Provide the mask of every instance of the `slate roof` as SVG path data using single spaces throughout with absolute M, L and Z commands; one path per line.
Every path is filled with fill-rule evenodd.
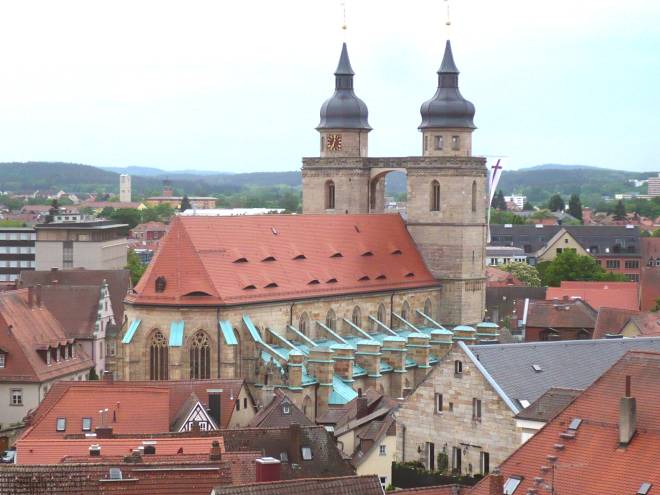
M 350 422 L 356 419 L 357 415 L 357 410 L 358 396 L 344 405 L 337 407 L 329 407 L 326 413 L 321 416 L 317 417 L 317 424 L 333 425 L 336 430 L 345 426 Z M 373 388 L 369 388 L 363 393 L 367 400 L 367 408 L 364 415 L 369 415 L 380 409 L 388 410 L 398 405 L 398 401 L 382 394 Z
M 597 253 L 592 250 L 593 255 L 602 256 L 607 254 L 607 248 L 612 255 L 617 239 L 622 247 L 617 256 L 640 256 L 640 239 L 638 227 L 628 228 L 624 226 L 606 226 L 582 225 L 578 226 L 558 225 L 545 225 L 541 228 L 534 225 L 513 225 L 509 228 L 502 225 L 491 225 L 491 246 L 512 246 L 524 248 L 526 244 L 530 246 L 529 252 L 533 253 L 544 247 L 561 229 L 565 229 L 584 249 L 590 249 L 594 246 L 598 248 Z M 629 246 L 634 246 L 634 252 L 628 252 Z
M 262 455 L 281 459 L 282 452 L 286 453 L 288 461 L 281 464 L 281 479 L 315 478 L 354 475 L 354 470 L 343 458 L 330 434 L 321 426 L 299 426 L 300 440 L 297 446 L 295 424 L 290 427 L 278 428 L 247 428 L 222 430 L 219 432 L 223 438 L 225 447 L 228 452 L 245 451 L 260 451 Z M 303 460 L 299 450 L 303 447 L 310 447 L 312 454 L 312 460 Z
M 516 418 L 526 420 L 547 422 L 553 418 L 560 412 L 576 397 L 583 391 L 579 389 L 569 389 L 557 387 L 552 387 L 535 401 L 516 415 Z
M 335 495 L 383 495 L 384 492 L 376 475 L 352 476 L 318 479 L 303 479 L 251 484 L 239 486 L 221 486 L 214 489 L 214 495 Z
M 131 284 L 129 270 L 103 270 L 69 269 L 59 270 L 22 271 L 20 278 L 20 287 L 27 287 L 39 284 L 43 286 L 55 285 L 62 286 L 96 286 L 99 291 L 104 280 L 108 283 L 110 298 L 116 322 L 119 326 L 123 320 L 124 310 L 123 300 Z M 69 305 L 67 309 L 76 311 L 75 307 Z
M 605 282 L 591 281 L 587 282 L 583 281 L 562 281 L 560 287 L 548 287 L 546 295 L 546 300 L 561 299 L 565 297 L 574 298 L 579 298 L 585 301 L 593 308 L 597 310 L 604 306 L 631 310 L 635 310 L 639 309 L 639 284 L 635 282 Z
M 541 466 L 551 466 L 549 456 L 555 456 L 554 492 L 559 494 L 572 495 L 636 494 L 644 482 L 652 484 L 649 495 L 655 494 L 660 483 L 660 465 L 657 461 L 658 447 L 660 443 L 660 417 L 657 413 L 658 395 L 660 388 L 660 354 L 652 352 L 630 352 L 620 358 L 598 379 L 555 418 L 505 460 L 500 466 L 504 481 L 513 476 L 523 477 L 514 495 L 527 494 L 529 489 L 537 488 L 539 494 L 547 491 L 538 489 L 537 478 L 541 478 L 540 484 L 553 482 L 552 470 L 542 471 Z M 637 420 L 636 433 L 629 444 L 623 448 L 619 446 L 619 415 L 620 399 L 624 396 L 626 376 L 631 377 L 631 396 L 636 398 Z M 486 477 L 470 491 L 471 495 L 488 495 L 491 478 Z M 560 437 L 574 418 L 583 419 L 573 437 L 568 439 Z M 556 449 L 555 444 L 562 444 L 564 448 Z
M 537 399 L 551 387 L 585 389 L 626 352 L 632 350 L 641 350 L 660 351 L 660 337 L 643 337 L 632 339 L 607 339 L 548 342 L 536 342 L 512 344 L 495 344 L 468 346 L 471 352 L 508 397 L 515 401 L 526 400 L 531 403 Z M 538 372 L 531 367 L 536 364 L 543 370 Z
M 268 215 L 225 217 L 175 217 L 156 254 L 135 290 L 125 300 L 139 304 L 218 305 L 307 298 L 316 296 L 371 292 L 405 288 L 439 286 L 428 270 L 403 221 L 399 215 Z M 156 293 L 155 282 L 158 277 L 165 277 L 165 290 Z M 370 280 L 360 280 L 357 274 L 367 274 Z
M 41 353 L 50 347 L 70 344 L 75 341 L 68 337 L 60 323 L 44 306 L 38 307 L 35 302 L 31 308 L 28 304 L 28 289 L 0 292 L 0 348 L 7 353 L 5 367 L 0 368 L 0 382 L 43 382 L 90 369 L 94 364 L 81 348 L 76 348 L 75 356 L 68 359 L 53 360 L 49 366 Z
M 557 301 L 531 300 L 528 307 L 528 313 L 526 327 L 552 328 L 556 329 L 567 328 L 578 328 L 593 329 L 597 318 L 597 312 L 584 301 L 580 299 L 564 299 Z
M 292 423 L 296 423 L 302 426 L 313 426 L 315 423 L 306 417 L 304 413 L 289 399 L 285 393 L 278 388 L 275 391 L 275 396 L 269 404 L 260 410 L 254 418 L 250 422 L 247 426 L 254 427 L 287 427 Z M 288 405 L 289 414 L 284 414 L 283 409 L 284 404 Z

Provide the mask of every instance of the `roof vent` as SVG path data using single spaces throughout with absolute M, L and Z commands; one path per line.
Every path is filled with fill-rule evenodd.
M 643 482 L 640 486 L 637 492 L 637 495 L 647 495 L 650 490 L 651 486 L 652 488 L 652 483 L 648 482 Z
M 302 253 L 295 256 L 294 256 L 293 260 L 299 260 L 306 259 L 306 256 Z
M 278 232 L 276 228 L 275 227 L 271 227 L 271 232 L 272 230 L 273 235 L 278 235 Z
M 109 471 L 109 479 L 112 480 L 121 480 L 124 478 L 123 477 L 121 469 L 117 468 L 110 468 Z
M 570 430 L 577 431 L 580 426 L 582 422 L 582 419 L 580 418 L 574 418 L 569 425 L 568 428 Z
M 533 364 L 532 367 L 535 372 L 539 372 L 543 371 L 542 367 L 541 366 L 537 364 Z
M 369 250 L 365 251 L 360 255 L 363 256 L 373 256 L 373 252 Z
M 415 276 L 416 275 L 412 272 L 407 272 L 405 275 L 406 278 L 411 278 Z
M 264 286 L 264 288 L 277 288 L 278 286 L 279 285 L 275 282 L 271 282 Z
M 313 279 L 308 282 L 308 285 L 315 285 L 320 284 L 320 281 L 317 279 Z
M 394 255 L 401 255 L 402 253 L 402 251 L 400 249 L 396 249 L 394 250 L 389 254 Z
M 329 279 L 325 282 L 328 283 L 337 283 L 337 279 L 333 277 Z
M 92 457 L 100 457 L 101 451 L 101 446 L 98 444 L 92 444 L 89 448 L 89 455 Z
M 386 275 L 384 274 L 378 274 L 380 275 L 376 276 L 376 280 L 382 280 L 386 279 Z
M 339 258 L 343 257 L 342 253 L 337 251 L 338 252 L 335 252 L 329 257 L 334 258 Z
M 256 286 L 254 284 L 250 284 L 243 287 L 243 290 L 252 290 L 256 289 Z
M 359 276 L 358 281 L 366 281 L 370 280 L 370 277 L 368 275 L 364 275 L 360 277 Z
M 356 225 L 354 225 L 355 231 L 358 233 L 360 233 L 360 230 L 358 226 Z
M 235 263 L 247 263 L 248 261 L 248 259 L 244 257 L 239 257 L 232 262 Z
M 260 261 L 265 262 L 269 262 L 276 261 L 276 258 L 274 256 L 270 255 L 268 256 L 267 256 Z

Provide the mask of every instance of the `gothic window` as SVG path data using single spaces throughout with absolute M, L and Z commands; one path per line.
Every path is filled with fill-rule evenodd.
M 401 316 L 404 320 L 408 320 L 408 318 L 410 315 L 410 307 L 408 302 L 406 300 L 403 304 L 401 312 Z
M 325 209 L 335 209 L 335 185 L 333 181 L 330 180 L 325 183 Z
M 327 312 L 326 319 L 326 326 L 332 330 L 336 330 L 336 317 L 335 312 L 331 309 Z
M 472 186 L 472 197 L 471 195 L 472 201 L 472 212 L 476 212 L 477 210 L 477 186 L 476 181 L 473 181 Z
M 151 380 L 168 380 L 168 351 L 167 342 L 161 331 L 156 330 L 151 339 L 150 347 L 149 374 Z
M 424 306 L 424 314 L 430 317 L 432 317 L 432 303 L 430 299 L 426 299 Z
M 356 306 L 353 311 L 351 320 L 354 325 L 358 327 L 361 327 L 361 320 L 362 320 L 361 316 L 361 312 L 360 307 Z
M 312 411 L 311 412 L 312 405 L 312 401 L 310 397 L 306 396 L 303 402 L 303 413 L 307 416 L 311 415 Z
M 208 335 L 202 331 L 198 331 L 193 337 L 190 346 L 190 379 L 209 379 L 211 374 L 210 369 L 210 345 Z
M 431 203 L 430 207 L 431 211 L 440 211 L 440 184 L 437 180 L 433 180 L 431 184 Z
M 377 317 L 378 320 L 382 323 L 386 323 L 386 311 L 385 306 L 381 303 L 378 308 Z
M 299 322 L 299 326 L 298 330 L 303 334 L 306 336 L 309 336 L 309 317 L 307 313 L 306 312 L 301 315 Z

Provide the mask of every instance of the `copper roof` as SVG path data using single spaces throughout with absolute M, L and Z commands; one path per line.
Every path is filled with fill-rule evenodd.
M 426 267 L 402 219 L 397 215 L 383 214 L 379 215 L 271 215 L 228 217 L 176 217 L 149 267 L 132 294 L 127 295 L 127 302 L 142 304 L 220 305 L 282 300 L 351 293 L 359 293 L 407 288 L 437 286 L 437 282 Z M 163 292 L 157 292 L 155 281 L 162 276 L 166 282 Z M 358 273 L 368 273 L 370 280 L 359 280 Z M 373 255 L 365 256 L 360 247 L 365 246 Z M 309 285 L 313 279 L 320 280 L 318 284 Z M 376 278 L 383 273 L 385 278 Z

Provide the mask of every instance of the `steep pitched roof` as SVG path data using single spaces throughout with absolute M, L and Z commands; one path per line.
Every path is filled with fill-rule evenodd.
M 552 387 L 535 401 L 516 415 L 516 418 L 521 419 L 546 422 L 550 420 L 560 412 L 576 397 L 583 391 L 579 389 L 569 389 L 557 387 Z
M 597 316 L 597 312 L 587 303 L 579 299 L 564 299 L 557 301 L 548 301 L 534 300 L 530 301 L 528 308 L 528 313 L 526 325 L 529 327 L 552 328 L 556 329 L 567 328 L 577 328 L 594 329 Z
M 650 311 L 656 306 L 656 302 L 660 297 L 660 267 L 643 267 L 640 279 L 641 299 L 641 309 L 644 311 Z
M 127 301 L 140 304 L 170 304 L 211 305 L 297 299 L 314 296 L 389 290 L 397 288 L 425 287 L 438 285 L 426 267 L 400 216 L 384 214 L 380 215 L 276 215 L 225 217 L 176 217 L 149 267 L 132 294 L 128 294 Z M 164 276 L 165 288 L 161 293 L 156 291 L 156 280 Z M 358 280 L 356 273 L 368 274 L 369 280 Z
M 651 495 L 660 483 L 660 465 L 657 461 L 657 453 L 660 442 L 660 418 L 657 413 L 658 390 L 660 390 L 660 354 L 652 352 L 629 352 L 620 359 L 554 419 L 504 461 L 500 466 L 504 480 L 510 477 L 520 477 L 521 481 L 515 495 L 528 493 L 528 489 L 537 488 L 537 478 L 541 478 L 541 484 L 554 484 L 554 493 L 589 495 L 638 493 L 642 483 L 651 483 Z M 637 426 L 635 435 L 627 446 L 619 447 L 619 399 L 624 396 L 626 377 L 631 377 L 632 393 L 637 403 Z M 490 479 L 486 477 L 470 491 L 471 495 L 488 495 Z M 574 433 L 574 438 L 561 438 L 568 426 L 576 418 L 583 420 Z M 542 471 L 541 466 L 552 466 L 550 456 L 554 456 L 557 468 L 554 478 L 550 468 Z M 564 448 L 556 449 L 555 444 L 562 444 Z
M 521 343 L 517 344 L 497 344 L 469 346 L 469 349 L 481 365 L 509 398 L 515 401 L 525 400 L 531 403 L 537 399 L 551 387 L 585 389 L 609 367 L 626 352 L 630 350 L 645 350 L 660 351 L 660 337 L 645 337 L 632 339 L 608 339 Z M 533 365 L 539 365 L 540 371 L 534 370 Z
M 313 426 L 315 423 L 306 417 L 304 413 L 289 399 L 285 393 L 278 388 L 275 391 L 275 396 L 269 404 L 260 410 L 254 418 L 249 423 L 248 427 L 284 427 L 288 426 L 292 423 L 296 423 L 302 426 Z M 288 413 L 284 413 L 283 405 L 286 405 Z
M 43 303 L 61 324 L 67 335 L 72 338 L 89 338 L 93 336 L 98 313 L 100 297 L 100 287 L 91 285 L 85 286 L 69 286 L 51 285 L 42 287 Z M 75 304 L 70 303 L 75 300 Z
M 601 307 L 598 312 L 596 323 L 593 334 L 593 338 L 596 339 L 604 338 L 608 335 L 618 335 L 632 316 L 639 314 L 639 311 L 633 310 L 605 307 Z
M 565 297 L 572 298 L 579 298 L 587 302 L 593 308 L 597 310 L 602 307 L 618 308 L 622 309 L 635 310 L 639 309 L 639 285 L 635 282 L 608 282 L 562 281 L 560 287 L 549 287 L 546 294 L 546 300 L 561 299 Z
M 7 353 L 5 367 L 0 369 L 0 380 L 11 382 L 21 381 L 26 382 L 42 382 L 89 369 L 93 366 L 93 362 L 81 349 L 77 349 L 74 356 L 68 359 L 53 360 L 49 366 L 41 354 L 50 348 L 73 343 L 73 339 L 69 338 L 58 321 L 45 307 L 34 304 L 31 308 L 28 303 L 28 289 L 21 289 L 13 291 L 0 292 L 0 348 Z
M 258 483 L 236 486 L 219 486 L 213 490 L 214 495 L 317 495 L 321 494 L 328 495 L 382 495 L 384 492 L 376 475 L 350 476 L 335 478 L 309 479 L 290 480 L 265 483 Z
M 636 326 L 642 336 L 660 336 L 660 312 L 647 312 L 635 315 L 630 318 L 630 322 Z
M 317 423 L 322 424 L 333 425 L 336 430 L 347 425 L 350 422 L 356 419 L 358 414 L 358 405 L 359 397 L 356 397 L 344 405 L 339 407 L 334 406 L 329 408 L 327 412 L 317 418 Z M 379 392 L 374 388 L 369 388 L 363 393 L 367 400 L 367 408 L 364 412 L 366 416 L 373 413 L 377 410 L 384 409 L 387 411 L 397 406 L 400 402 Z

